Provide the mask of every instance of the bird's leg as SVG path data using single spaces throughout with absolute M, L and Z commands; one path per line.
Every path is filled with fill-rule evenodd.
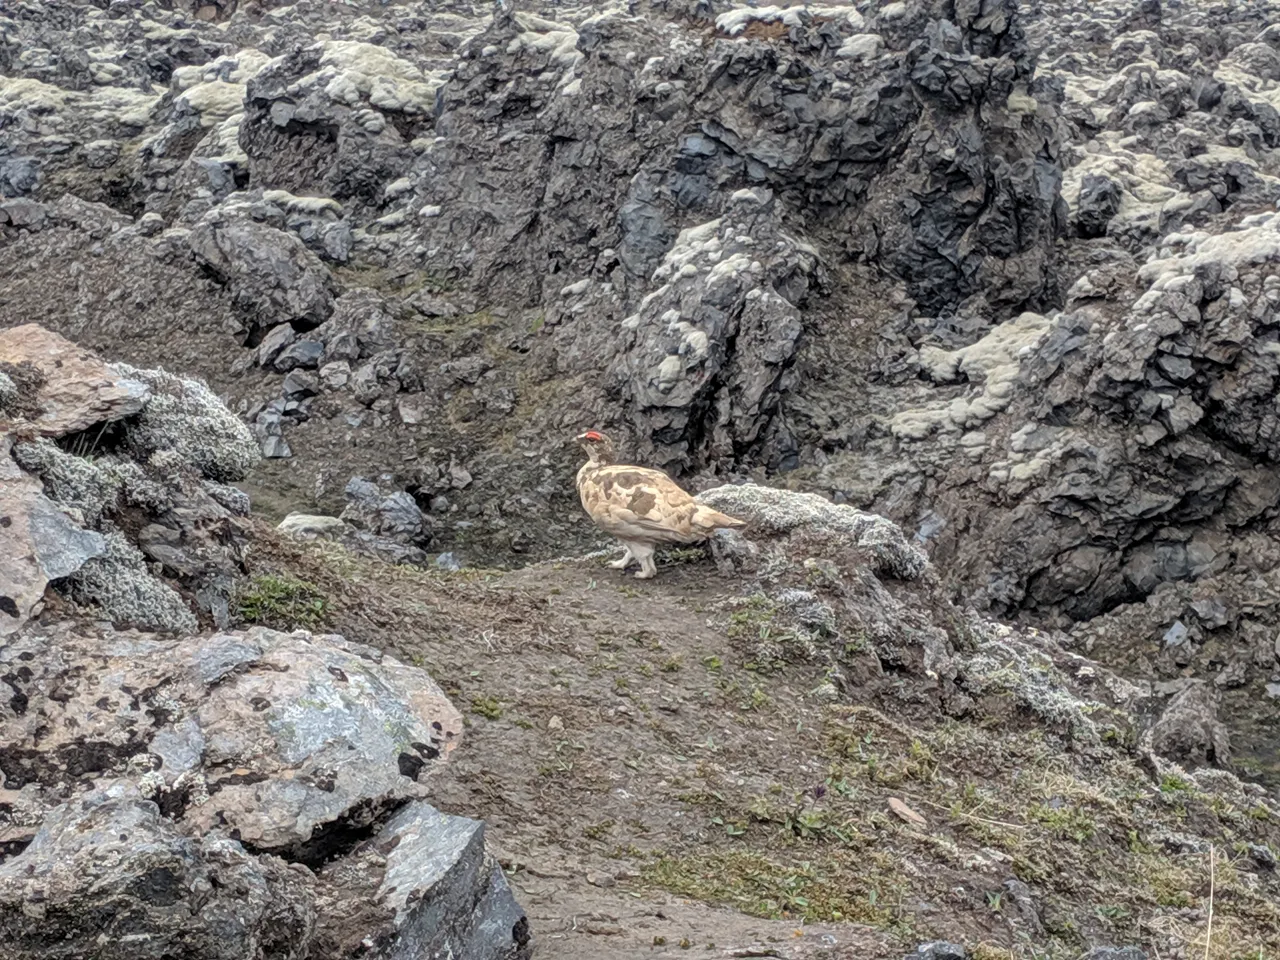
M 624 555 L 619 559 L 608 563 L 608 567 L 612 569 L 625 570 L 630 563 L 635 559 L 630 545 L 624 542 Z
M 655 548 L 652 544 L 634 544 L 631 549 L 636 560 L 640 563 L 641 570 L 634 575 L 640 579 L 650 579 L 656 576 L 656 565 L 653 559 Z

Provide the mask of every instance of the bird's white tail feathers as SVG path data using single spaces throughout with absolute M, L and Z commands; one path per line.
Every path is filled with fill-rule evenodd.
M 724 529 L 737 529 L 747 526 L 746 522 L 729 516 L 704 505 L 699 505 L 692 519 L 693 525 L 699 528 L 707 530 Z

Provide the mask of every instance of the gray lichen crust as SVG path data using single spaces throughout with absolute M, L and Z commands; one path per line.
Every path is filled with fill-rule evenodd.
M 248 429 L 202 381 L 173 375 L 161 370 L 143 370 L 120 362 L 116 367 L 127 377 L 143 382 L 151 388 L 152 396 L 142 411 L 130 425 L 127 435 L 128 446 L 137 459 L 146 460 L 159 451 L 171 450 L 208 480 L 226 483 L 241 480 L 261 456 Z

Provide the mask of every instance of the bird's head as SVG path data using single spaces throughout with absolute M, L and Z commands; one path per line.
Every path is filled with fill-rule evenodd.
M 588 430 L 575 438 L 587 454 L 592 463 L 611 463 L 614 449 L 612 442 L 606 435 L 596 430 Z

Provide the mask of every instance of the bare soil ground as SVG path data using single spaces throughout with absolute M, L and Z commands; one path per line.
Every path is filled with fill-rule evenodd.
M 724 578 L 697 553 L 677 557 L 646 583 L 604 568 L 602 557 L 552 563 L 510 573 L 429 574 L 355 558 L 332 546 L 283 544 L 264 532 L 255 562 L 258 571 L 300 578 L 323 596 L 323 625 L 425 667 L 468 715 L 468 736 L 433 783 L 440 808 L 487 821 L 490 847 L 503 863 L 531 920 L 540 958 L 736 956 L 899 958 L 925 940 L 966 942 L 977 958 L 1076 958 L 1088 943 L 1174 945 L 1173 955 L 1249 960 L 1280 955 L 1280 909 L 1254 879 L 1249 843 L 1280 849 L 1280 825 L 1264 806 L 1232 803 L 1178 780 L 1156 784 L 1122 753 L 1083 762 L 1063 755 L 1052 735 L 1012 710 L 978 722 L 908 720 L 922 713 L 909 679 L 886 678 L 891 697 L 835 695 L 820 657 L 766 667 L 753 661 L 756 641 L 774 627 L 753 582 Z M 1206 944 L 1212 862 L 1216 903 L 1212 942 Z

